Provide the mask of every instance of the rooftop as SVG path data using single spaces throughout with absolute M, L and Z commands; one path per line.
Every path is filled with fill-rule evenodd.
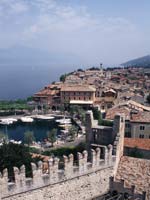
M 149 150 L 150 150 L 150 139 L 146 139 L 136 138 L 124 138 L 124 146 L 127 147 L 133 148 L 136 147 L 140 149 Z
M 147 195 L 147 197 L 150 197 L 148 196 L 150 193 L 150 186 L 149 188 L 150 180 L 150 160 L 135 158 L 130 157 L 126 156 L 123 156 L 121 159 L 117 172 L 116 179 L 117 180 L 123 179 L 125 182 L 125 186 L 130 187 L 133 185 L 136 186 L 136 192 L 142 193 L 142 191 L 146 191 Z M 150 198 L 146 198 L 148 199 Z
M 119 107 L 115 107 L 108 110 L 106 114 L 106 119 L 110 119 L 113 120 L 115 116 L 115 115 L 120 114 L 124 114 L 126 119 L 129 119 L 130 117 L 130 109 L 126 107 L 121 107 L 117 106 Z
M 131 121 L 132 122 L 137 122 L 150 123 L 150 112 L 140 112 L 137 114 L 132 114 Z
M 79 85 L 73 85 L 75 84 L 70 85 L 64 84 L 63 86 L 62 84 L 61 91 L 65 91 L 72 92 L 70 91 L 84 92 L 94 92 L 97 90 L 93 87 L 88 85 L 81 85 L 77 84 Z

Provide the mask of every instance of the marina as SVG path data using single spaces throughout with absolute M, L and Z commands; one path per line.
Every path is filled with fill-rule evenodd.
M 75 122 L 74 119 L 72 122 L 72 119 L 67 117 L 64 117 L 64 115 L 53 115 L 47 114 L 49 115 L 38 115 L 22 116 L 4 117 L 0 119 L 0 132 L 3 133 L 7 134 L 9 140 L 19 141 L 23 141 L 24 139 L 24 133 L 30 131 L 31 133 L 32 131 L 37 142 L 40 141 L 42 141 L 47 138 L 47 132 L 51 131 L 53 128 L 57 129 L 57 138 L 62 138 L 60 137 L 66 135 L 69 133 L 69 129 L 73 126 L 71 125 L 75 125 L 79 127 Z

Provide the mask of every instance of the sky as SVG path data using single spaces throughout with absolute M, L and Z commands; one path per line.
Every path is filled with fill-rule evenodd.
M 149 54 L 150 50 L 150 11 L 150 1 L 148 0 L 97 0 L 0 0 L 0 49 L 19 47 L 25 47 L 37 49 L 44 52 L 48 52 L 48 55 L 53 56 L 57 65 L 57 60 L 60 56 L 63 63 L 58 62 L 60 68 L 64 63 L 83 65 L 97 65 L 101 62 L 107 65 L 113 65 L 122 63 L 131 59 L 143 56 Z

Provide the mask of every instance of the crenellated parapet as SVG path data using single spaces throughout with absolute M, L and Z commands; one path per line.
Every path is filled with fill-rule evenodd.
M 143 191 L 142 193 L 137 193 L 136 190 L 135 186 L 133 185 L 130 187 L 126 187 L 124 180 L 116 181 L 115 182 L 114 177 L 110 177 L 110 192 L 116 194 L 116 195 L 123 194 L 123 197 L 126 199 L 130 199 L 134 200 L 137 199 L 142 200 L 146 200 L 146 192 Z
M 112 171 L 115 163 L 114 156 L 112 156 L 112 145 L 109 145 L 105 150 L 105 155 L 103 160 L 101 157 L 101 152 L 100 148 L 96 148 L 96 150 L 92 149 L 91 151 L 91 155 L 90 160 L 89 160 L 87 151 L 83 151 L 82 153 L 77 153 L 77 160 L 74 160 L 74 156 L 71 154 L 68 156 L 63 156 L 63 166 L 62 163 L 57 157 L 53 158 L 51 157 L 48 162 L 47 169 L 45 172 L 44 167 L 44 163 L 40 161 L 37 165 L 35 163 L 31 163 L 32 173 L 32 177 L 26 177 L 25 168 L 24 164 L 19 170 L 17 167 L 13 167 L 14 173 L 14 182 L 8 182 L 8 173 L 6 169 L 3 172 L 0 177 L 0 185 L 2 197 L 3 197 L 20 193 L 28 191 L 46 186 L 51 185 L 72 179 L 76 178 L 77 177 L 84 176 L 94 172 L 102 170 L 102 171 L 107 169 L 108 168 L 112 168 Z M 63 168 L 61 167 L 60 169 L 60 163 Z

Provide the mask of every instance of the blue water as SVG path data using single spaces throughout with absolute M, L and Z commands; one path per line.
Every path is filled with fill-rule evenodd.
M 31 131 L 33 132 L 36 139 L 36 141 L 43 141 L 46 137 L 47 139 L 47 132 L 55 128 L 57 129 L 57 133 L 60 134 L 60 130 L 55 121 L 56 120 L 45 121 L 47 120 L 35 120 L 31 123 L 24 123 L 20 121 L 18 121 L 12 124 L 8 125 L 0 125 L 0 132 L 6 133 L 8 135 L 9 139 L 13 139 L 17 141 L 22 140 L 23 142 L 24 134 L 27 131 Z
M 61 74 L 67 73 L 68 72 L 73 70 L 69 67 L 65 67 L 53 65 L 49 66 L 33 66 L 35 65 L 30 66 L 22 65 L 18 66 L 8 65 L 0 65 L 0 100 L 2 99 L 6 100 L 22 98 L 26 98 L 29 96 L 31 96 L 42 88 L 46 85 L 47 85 L 54 81 L 58 81 Z

